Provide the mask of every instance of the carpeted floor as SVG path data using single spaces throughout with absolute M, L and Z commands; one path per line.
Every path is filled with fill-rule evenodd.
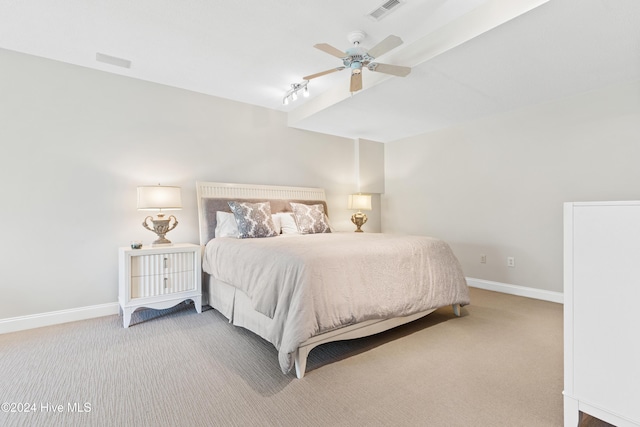
M 279 368 L 276 349 L 248 331 L 231 326 L 215 309 L 197 315 L 192 306 L 183 305 L 161 312 L 150 310 L 134 313 L 131 327 L 124 330 L 120 316 L 111 316 L 15 333 L 0 335 L 0 401 L 9 403 L 0 414 L 1 426 L 436 426 L 562 426 L 562 305 L 472 288 L 472 305 L 463 308 L 463 317 L 456 318 L 448 306 L 423 319 L 375 336 L 320 346 L 311 352 L 306 376 L 298 381 L 293 373 L 284 376 Z M 606 426 L 596 419 L 585 419 L 589 427 Z

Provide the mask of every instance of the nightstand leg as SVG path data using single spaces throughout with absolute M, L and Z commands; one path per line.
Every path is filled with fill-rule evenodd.
M 197 296 L 193 298 L 194 303 L 197 313 L 202 313 L 202 300 L 201 296 Z
M 123 308 L 123 324 L 124 328 L 128 328 L 130 324 L 132 314 L 132 310 L 130 309 L 125 308 L 124 310 Z

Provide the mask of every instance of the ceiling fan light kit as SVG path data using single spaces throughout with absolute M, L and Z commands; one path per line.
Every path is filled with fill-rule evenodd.
M 399 37 L 394 35 L 390 35 L 372 48 L 368 50 L 360 46 L 361 41 L 366 38 L 366 33 L 360 30 L 356 30 L 348 34 L 348 40 L 354 45 L 344 52 L 328 44 L 324 43 L 314 45 L 314 47 L 342 60 L 343 66 L 338 67 L 303 77 L 305 81 L 348 68 L 351 70 L 350 92 L 355 92 L 362 89 L 362 70 L 364 66 L 370 71 L 383 73 L 396 76 L 403 77 L 407 76 L 410 72 L 412 68 L 401 66 L 375 62 L 375 58 L 380 56 L 395 48 L 404 42 Z

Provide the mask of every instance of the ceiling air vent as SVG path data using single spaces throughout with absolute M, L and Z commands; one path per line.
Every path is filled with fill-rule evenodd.
M 400 0 L 390 0 L 387 1 L 367 15 L 369 18 L 375 21 L 378 21 L 385 17 L 398 8 L 402 3 Z

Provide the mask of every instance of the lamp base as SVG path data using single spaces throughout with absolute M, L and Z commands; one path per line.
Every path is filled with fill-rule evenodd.
M 171 241 L 165 238 L 160 238 L 156 240 L 150 244 L 154 247 L 161 246 L 172 246 L 173 244 Z
M 360 227 L 366 223 L 368 218 L 367 218 L 366 214 L 365 214 L 360 211 L 352 215 L 351 220 L 356 226 L 357 228 L 353 231 L 356 232 L 363 232 L 362 228 Z
M 174 215 L 170 215 L 166 220 L 163 214 L 158 214 L 158 218 L 155 219 L 151 216 L 147 216 L 142 224 L 144 228 L 145 228 L 157 234 L 158 239 L 153 242 L 151 246 L 171 246 L 173 243 L 169 240 L 165 238 L 165 234 L 172 230 L 177 226 L 178 222 Z M 150 219 L 152 226 L 151 228 L 147 223 Z M 174 222 L 170 225 L 171 218 Z

